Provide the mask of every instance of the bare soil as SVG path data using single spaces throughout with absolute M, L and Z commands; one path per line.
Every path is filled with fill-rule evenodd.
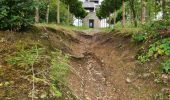
M 60 49 L 62 51 L 71 55 L 70 65 L 72 66 L 70 74 L 68 78 L 68 87 L 61 86 L 60 88 L 63 93 L 63 97 L 59 98 L 53 98 L 50 93 L 48 85 L 43 83 L 36 83 L 37 97 L 38 100 L 76 100 L 75 97 L 79 100 L 160 100 L 153 98 L 155 94 L 159 92 L 162 88 L 167 86 L 159 86 L 154 82 L 154 78 L 153 70 L 159 62 L 154 62 L 147 64 L 143 65 L 139 64 L 135 57 L 138 51 L 140 46 L 131 42 L 130 38 L 128 37 L 117 36 L 118 32 L 101 32 L 98 30 L 75 31 L 69 31 L 61 29 L 60 30 L 45 27 L 41 28 L 41 34 L 20 33 L 0 32 L 0 100 L 29 100 L 29 94 L 32 88 L 31 81 L 22 78 L 31 74 L 25 69 L 16 68 L 15 66 L 8 65 L 5 59 L 6 56 L 11 55 L 16 52 L 16 45 L 19 41 L 30 44 L 33 42 L 40 42 L 40 44 L 50 52 L 56 48 Z M 36 66 L 35 71 L 37 73 L 44 70 L 49 70 L 49 64 L 47 60 Z M 46 98 L 41 98 L 42 94 L 46 94 Z M 7 81 L 9 84 L 4 85 Z
M 81 41 L 78 43 L 74 43 L 72 44 L 73 46 L 72 50 L 74 55 L 71 61 L 71 64 L 74 70 L 74 72 L 69 78 L 69 80 L 70 86 L 69 86 L 76 95 L 78 99 L 79 100 L 152 100 L 154 95 L 158 88 L 153 82 L 153 80 L 149 78 L 149 77 L 153 76 L 148 72 L 147 74 L 147 70 L 145 73 L 139 73 L 141 69 L 136 69 L 139 65 L 135 58 L 136 54 L 139 49 L 139 46 L 130 42 L 130 38 L 117 36 L 112 33 L 104 33 L 93 31 L 87 32 L 89 31 L 84 31 L 86 32 L 79 32 L 77 36 L 77 40 Z

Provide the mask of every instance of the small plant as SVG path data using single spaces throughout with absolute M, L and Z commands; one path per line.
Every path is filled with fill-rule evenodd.
M 149 57 L 148 56 L 143 54 L 143 55 L 138 56 L 138 60 L 142 63 L 147 62 L 145 61 L 149 61 Z
M 32 49 L 25 49 L 23 48 L 17 52 L 16 53 L 14 56 L 11 56 L 7 58 L 7 62 L 12 65 L 16 65 L 20 67 L 27 67 L 32 65 L 36 63 L 37 61 L 38 63 L 39 58 L 39 54 L 42 53 L 43 49 L 41 48 L 37 48 L 37 46 L 35 47 L 30 48 Z
M 62 95 L 60 94 L 62 93 L 60 93 L 58 88 L 54 86 L 56 85 L 53 84 L 60 83 L 64 85 L 66 85 L 66 78 L 69 72 L 69 64 L 68 66 L 69 56 L 67 55 L 63 55 L 61 51 L 59 50 L 54 51 L 56 52 L 52 52 L 51 64 L 50 73 L 50 78 L 52 82 L 51 81 L 52 85 L 51 83 L 51 88 L 53 92 L 57 97 Z
M 62 94 L 59 90 L 55 85 L 56 84 L 51 84 L 50 87 L 51 91 L 53 92 L 56 97 L 61 97 L 62 95 Z
M 32 85 L 32 100 L 34 99 L 35 95 L 35 80 L 34 76 L 35 78 L 34 68 L 34 64 L 38 62 L 40 57 L 40 52 L 41 54 L 43 49 L 41 48 L 37 48 L 37 46 L 34 46 L 36 47 L 32 47 L 31 49 L 24 49 L 24 48 L 22 49 L 13 56 L 12 56 L 8 59 L 7 60 L 8 63 L 14 65 L 16 65 L 22 67 L 26 67 L 31 66 L 32 74 L 32 82 L 33 80 Z
M 141 42 L 145 40 L 146 40 L 146 34 L 140 33 L 136 33 L 132 35 L 132 40 L 135 42 Z
M 170 60 L 168 60 L 163 63 L 162 64 L 161 68 L 163 69 L 166 74 L 170 74 Z

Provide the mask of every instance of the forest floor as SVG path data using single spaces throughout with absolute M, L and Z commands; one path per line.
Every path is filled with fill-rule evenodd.
M 16 41 L 21 41 L 27 43 L 31 43 L 32 40 L 36 41 L 40 41 L 44 46 L 44 47 L 49 49 L 54 48 L 58 48 L 65 52 L 71 55 L 70 65 L 72 66 L 71 72 L 72 71 L 68 77 L 68 86 L 70 90 L 73 94 L 79 100 L 153 100 L 160 100 L 158 99 L 154 99 L 157 93 L 160 93 L 160 90 L 167 87 L 158 85 L 154 82 L 155 78 L 153 72 L 156 71 L 155 66 L 159 66 L 158 65 L 157 61 L 142 65 L 135 58 L 139 49 L 139 45 L 132 43 L 130 37 L 124 37 L 117 35 L 118 31 L 110 32 L 102 32 L 98 30 L 72 31 L 64 30 L 63 29 L 57 30 L 49 28 L 42 28 L 42 34 L 19 34 L 14 33 L 0 32 L 1 40 L 0 51 L 0 72 L 0 100 L 6 100 L 10 99 L 15 100 L 27 100 L 29 92 L 31 89 L 31 82 L 30 82 L 22 77 L 29 74 L 23 69 L 18 69 L 11 66 L 7 65 L 5 60 L 5 56 L 10 54 L 15 51 L 15 47 Z M 44 94 L 43 90 L 45 91 L 49 91 L 47 85 L 40 83 L 36 83 L 36 88 L 39 89 L 39 95 L 41 95 L 36 97 L 43 100 L 45 99 L 40 97 Z M 41 69 L 36 67 L 37 72 L 40 70 L 48 68 L 48 64 L 42 63 Z M 69 100 L 73 100 L 73 98 L 61 98 L 58 100 Z M 9 84 L 5 84 L 6 81 Z

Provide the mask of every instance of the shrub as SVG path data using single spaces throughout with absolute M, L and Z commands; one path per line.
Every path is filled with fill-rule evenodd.
M 152 57 L 153 57 L 157 58 L 159 55 L 162 56 L 166 55 L 164 56 L 170 56 L 170 38 L 164 38 L 166 39 L 159 40 L 149 46 L 149 50 L 145 53 L 139 56 L 138 55 L 138 60 L 142 62 L 150 61 L 148 60 Z
M 166 72 L 164 73 L 170 74 L 170 60 L 165 61 L 163 64 L 162 62 L 162 67 L 161 65 L 162 69 Z
M 132 35 L 132 40 L 135 42 L 141 42 L 145 40 L 146 38 L 146 34 L 140 33 L 136 33 Z
M 170 38 L 167 38 L 160 40 L 150 45 L 150 47 L 148 53 L 147 53 L 149 57 L 153 56 L 157 57 L 159 55 L 165 55 L 169 56 L 170 54 Z
M 16 53 L 16 54 L 7 58 L 7 62 L 12 65 L 16 65 L 20 67 L 26 67 L 31 66 L 35 63 L 39 61 L 40 55 L 43 51 L 43 49 L 41 48 L 33 47 L 30 49 L 24 49 L 24 48 L 17 52 Z
M 32 14 L 33 12 L 34 5 L 33 0 L 0 0 L 0 29 L 4 29 L 7 30 L 7 29 L 18 30 L 22 28 L 24 28 L 32 24 L 33 22 L 34 14 Z
M 143 25 L 142 28 L 147 31 L 154 31 L 164 29 L 168 26 L 170 25 L 170 20 L 168 19 L 166 20 L 162 20 L 150 22 Z

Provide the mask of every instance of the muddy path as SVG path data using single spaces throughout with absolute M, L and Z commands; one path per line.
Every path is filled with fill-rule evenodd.
M 84 31 L 86 32 L 78 32 L 77 39 L 80 42 L 76 43 L 72 43 L 72 47 L 73 55 L 71 61 L 72 69 L 73 73 L 70 75 L 69 80 L 69 86 L 78 99 L 79 100 L 151 100 L 152 94 L 154 93 L 151 88 L 155 88 L 153 84 L 152 83 L 148 83 L 147 84 L 148 80 L 142 80 L 144 76 L 140 75 L 139 75 L 134 72 L 134 69 L 136 65 L 135 55 L 136 51 L 133 45 L 128 44 L 129 39 L 124 39 L 116 38 L 118 37 L 112 35 L 112 33 L 105 33 L 93 31 L 87 32 L 89 31 Z

